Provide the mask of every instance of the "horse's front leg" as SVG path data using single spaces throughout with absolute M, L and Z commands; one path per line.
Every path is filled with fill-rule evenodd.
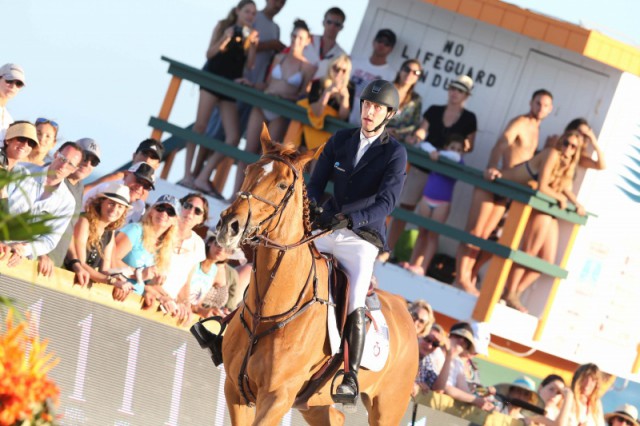
M 279 425 L 282 419 L 291 408 L 294 402 L 295 397 L 295 393 L 283 387 L 272 391 L 264 390 L 259 393 L 256 403 L 256 408 L 254 426 L 275 426 Z
M 225 381 L 225 397 L 231 420 L 231 424 L 235 426 L 243 426 L 251 424 L 254 418 L 254 410 L 244 403 L 244 399 L 239 395 L 237 386 L 227 377 Z

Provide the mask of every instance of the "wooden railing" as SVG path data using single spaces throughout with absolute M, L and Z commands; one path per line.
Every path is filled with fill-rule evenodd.
M 501 238 L 497 243 L 479 238 L 463 230 L 419 216 L 412 212 L 398 208 L 393 212 L 393 216 L 463 243 L 472 244 L 494 255 L 484 278 L 481 291 L 472 316 L 479 321 L 488 321 L 503 291 L 512 264 L 515 263 L 555 278 L 547 303 L 539 320 L 539 325 L 534 337 L 539 340 L 560 281 L 568 276 L 564 268 L 578 229 L 587 222 L 587 216 L 578 216 L 573 205 L 565 210 L 559 208 L 554 199 L 530 188 L 502 179 L 491 181 L 485 180 L 480 170 L 443 159 L 434 161 L 423 151 L 413 146 L 407 146 L 409 164 L 421 169 L 434 171 L 493 193 L 513 200 Z M 162 57 L 169 65 L 168 71 L 172 78 L 159 115 L 150 118 L 149 125 L 153 128 L 152 137 L 160 139 L 164 131 L 173 135 L 166 143 L 167 153 L 161 177 L 167 178 L 175 154 L 187 140 L 245 162 L 254 161 L 259 157 L 204 135 L 193 132 L 190 127 L 184 128 L 169 122 L 169 117 L 182 80 L 186 79 L 201 86 L 250 104 L 268 109 L 280 115 L 310 125 L 305 109 L 293 103 L 242 85 L 168 58 Z M 545 213 L 573 224 L 573 230 L 560 266 L 550 263 L 519 250 L 521 239 L 532 209 Z M 324 131 L 332 132 L 352 126 L 348 123 L 329 117 L 325 121 Z

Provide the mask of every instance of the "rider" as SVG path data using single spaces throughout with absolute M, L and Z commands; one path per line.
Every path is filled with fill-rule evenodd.
M 318 227 L 332 229 L 332 233 L 317 239 L 315 243 L 319 251 L 333 254 L 341 264 L 349 278 L 350 286 L 348 305 L 348 316 L 345 329 L 348 345 L 348 368 L 334 398 L 335 402 L 353 405 L 358 394 L 357 373 L 362 355 L 365 337 L 365 300 L 378 251 L 386 248 L 386 218 L 396 206 L 405 180 L 407 157 L 405 148 L 385 131 L 385 126 L 398 110 L 400 96 L 393 84 L 384 80 L 375 80 L 364 88 L 360 98 L 361 128 L 341 130 L 337 132 L 327 141 L 312 174 L 307 190 L 312 204 L 320 202 L 329 179 L 334 182 L 334 194 L 323 206 L 323 211 L 316 221 Z

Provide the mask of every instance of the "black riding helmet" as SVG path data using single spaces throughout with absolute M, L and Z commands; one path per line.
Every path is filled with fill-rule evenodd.
M 367 100 L 374 103 L 382 105 L 387 107 L 387 118 L 378 126 L 373 130 L 376 131 L 387 123 L 394 114 L 388 114 L 398 110 L 400 101 L 398 91 L 392 83 L 385 80 L 379 79 L 371 82 L 365 87 L 360 97 L 360 107 L 362 111 L 362 101 Z

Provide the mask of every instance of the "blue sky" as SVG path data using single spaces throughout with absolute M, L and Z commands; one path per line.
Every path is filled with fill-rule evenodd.
M 169 81 L 166 64 L 159 59 L 163 55 L 197 66 L 204 64 L 204 56 L 214 24 L 229 12 L 235 1 L 223 0 L 96 0 L 81 2 L 74 0 L 57 0 L 51 3 L 40 0 L 20 0 L 3 6 L 4 17 L 3 24 L 4 40 L 0 62 L 13 62 L 24 66 L 28 86 L 7 106 L 14 118 L 34 120 L 42 115 L 61 124 L 59 140 L 73 140 L 83 137 L 92 137 L 100 143 L 105 154 L 98 171 L 109 171 L 125 162 L 137 143 L 151 134 L 147 124 L 149 116 L 157 114 Z M 515 4 L 608 33 L 616 38 L 636 46 L 640 45 L 640 28 L 635 21 L 640 14 L 640 2 L 627 0 L 589 1 L 563 0 L 517 0 Z M 339 39 L 341 45 L 350 51 L 367 4 L 367 0 L 350 0 L 346 2 L 310 2 L 306 0 L 289 0 L 276 19 L 285 40 L 295 17 L 305 19 L 315 34 L 322 31 L 321 23 L 324 10 L 339 3 L 348 17 Z M 194 121 L 198 89 L 190 83 L 183 83 L 170 120 L 183 125 Z M 264 0 L 257 0 L 258 7 L 263 8 Z

